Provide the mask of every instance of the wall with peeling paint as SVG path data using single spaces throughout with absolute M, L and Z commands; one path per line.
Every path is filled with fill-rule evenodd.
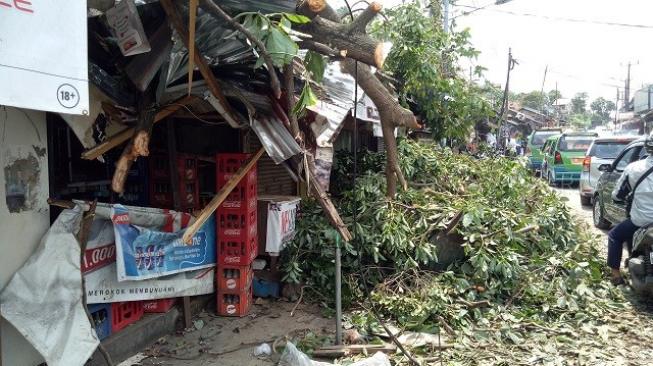
M 13 275 L 24 263 L 32 253 L 49 226 L 49 208 L 47 200 L 49 194 L 46 117 L 46 113 L 0 106 L 0 288 L 4 288 Z M 9 324 L 2 319 L 1 328 L 2 365 L 23 366 L 35 366 L 42 362 L 41 358 L 29 343 Z

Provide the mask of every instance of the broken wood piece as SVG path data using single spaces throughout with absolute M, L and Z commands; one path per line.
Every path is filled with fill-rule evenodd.
M 252 43 L 257 47 L 261 57 L 263 58 L 266 64 L 270 78 L 270 82 L 275 98 L 280 99 L 281 97 L 281 87 L 272 58 L 265 45 L 261 40 L 256 37 L 240 23 L 236 21 L 212 0 L 201 0 L 201 7 L 210 14 L 226 22 L 234 29 L 241 33 Z
M 196 19 L 198 3 L 198 0 L 190 0 L 189 7 L 189 37 L 188 44 L 189 46 L 188 51 L 189 55 L 188 60 L 188 95 L 191 95 L 193 80 L 194 67 L 195 45 L 196 47 L 195 41 Z
M 266 150 L 262 147 L 256 152 L 256 154 L 250 157 L 243 166 L 240 167 L 237 172 L 233 174 L 227 182 L 201 212 L 196 221 L 187 228 L 182 238 L 183 242 L 187 244 L 192 243 L 192 238 L 202 226 L 213 214 L 247 173 L 253 168 Z
M 326 192 L 319 182 L 315 173 L 316 167 L 312 156 L 307 156 L 307 168 L 309 189 L 323 209 L 333 227 L 338 231 L 345 242 L 348 242 L 352 240 L 352 236 Z
M 48 198 L 47 202 L 48 204 L 49 205 L 63 208 L 68 209 L 72 209 L 75 207 L 75 203 L 71 201 Z
M 131 166 L 136 159 L 141 156 L 149 156 L 149 146 L 150 136 L 155 117 L 154 100 L 154 92 L 151 90 L 142 93 L 139 101 L 138 112 L 138 122 L 134 129 L 134 134 L 132 140 L 124 149 L 116 165 L 112 181 L 112 190 L 120 194 L 124 193 L 124 186 Z
M 194 55 L 194 61 L 207 84 L 208 89 L 218 102 L 218 105 L 214 105 L 218 113 L 231 125 L 242 125 L 241 118 L 233 109 L 227 100 L 218 82 L 203 55 L 197 50 Z M 160 3 L 167 15 L 169 21 L 184 43 L 187 49 L 190 49 L 189 40 L 189 33 L 187 28 L 179 14 L 181 13 L 172 0 L 161 0 Z M 200 50 L 195 44 L 195 49 Z
M 134 135 L 135 127 L 131 127 L 125 129 L 110 137 L 103 142 L 89 149 L 82 153 L 81 158 L 87 160 L 93 160 L 115 147 L 120 145 Z M 154 124 L 162 120 L 173 114 L 196 99 L 194 96 L 189 97 L 187 96 L 164 107 L 156 113 L 154 120 Z
M 397 349 L 396 345 L 386 344 L 380 345 L 349 345 L 327 346 L 314 350 L 312 356 L 316 357 L 331 358 L 336 358 L 353 355 L 362 354 L 367 354 L 379 352 L 388 353 L 395 353 Z

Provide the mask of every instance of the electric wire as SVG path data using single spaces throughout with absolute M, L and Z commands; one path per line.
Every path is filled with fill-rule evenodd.
M 590 24 L 623 27 L 645 29 L 653 29 L 653 25 L 643 24 L 636 24 L 595 20 L 591 19 L 563 17 L 529 13 L 525 12 L 515 12 L 513 11 L 486 7 L 478 7 L 467 5 L 455 5 L 455 6 L 474 9 L 474 10 L 462 13 L 455 18 L 467 15 L 479 10 L 484 10 L 496 12 L 516 16 L 540 18 L 548 20 Z

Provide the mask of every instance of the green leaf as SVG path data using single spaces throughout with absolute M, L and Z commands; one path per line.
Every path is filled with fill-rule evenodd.
M 465 227 L 469 227 L 473 221 L 473 215 L 469 213 L 468 213 L 464 215 L 463 220 L 463 226 Z
M 290 33 L 292 27 L 292 23 L 286 17 L 282 17 L 279 23 L 279 24 L 281 28 L 286 33 Z
M 290 13 L 283 13 L 283 17 L 286 18 L 293 23 L 298 24 L 305 24 L 310 22 L 310 18 L 307 17 L 302 15 Z
M 293 41 L 288 34 L 283 31 L 280 27 L 272 27 L 266 40 L 266 46 L 268 53 L 272 56 L 273 64 L 277 67 L 281 67 L 291 61 L 293 57 L 297 54 L 298 48 L 297 44 Z
M 322 82 L 324 74 L 327 64 L 326 58 L 316 52 L 312 51 L 308 51 L 304 59 L 304 63 L 306 70 L 310 73 L 313 80 L 318 83 Z
M 299 115 L 303 112 L 306 107 L 314 105 L 317 103 L 317 98 L 310 87 L 309 83 L 305 83 L 304 87 L 298 101 L 293 109 L 292 113 Z

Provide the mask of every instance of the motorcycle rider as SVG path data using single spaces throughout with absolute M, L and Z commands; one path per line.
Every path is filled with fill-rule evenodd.
M 610 230 L 608 237 L 608 248 L 607 263 L 611 270 L 611 280 L 614 285 L 624 284 L 620 271 L 620 266 L 623 249 L 623 243 L 626 242 L 628 251 L 631 252 L 633 235 L 641 227 L 653 223 L 653 174 L 649 174 L 637 187 L 632 196 L 632 207 L 628 218 Z M 647 171 L 653 167 L 653 136 L 649 135 L 646 139 L 644 144 L 648 157 L 630 164 L 625 168 L 612 193 L 613 201 L 624 201 L 638 181 Z

